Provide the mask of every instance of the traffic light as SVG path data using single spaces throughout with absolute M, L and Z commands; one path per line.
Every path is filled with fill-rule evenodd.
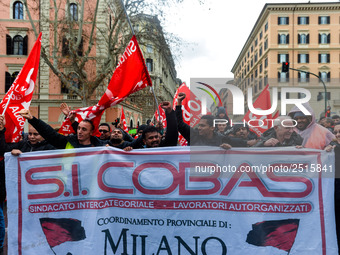
M 327 108 L 326 114 L 325 112 L 325 117 L 330 117 L 331 115 L 331 108 L 329 105 Z
M 289 72 L 289 62 L 283 62 L 282 65 L 282 72 L 286 72 L 284 73 Z

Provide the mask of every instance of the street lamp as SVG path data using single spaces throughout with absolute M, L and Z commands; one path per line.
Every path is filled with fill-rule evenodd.
M 314 74 L 314 73 L 302 70 L 291 68 L 289 68 L 289 62 L 283 62 L 282 65 L 282 72 L 287 72 L 290 70 L 288 69 L 301 72 L 305 73 L 310 74 L 318 78 L 322 83 L 324 88 L 325 94 L 325 115 L 327 111 L 327 90 L 324 82 L 319 75 Z

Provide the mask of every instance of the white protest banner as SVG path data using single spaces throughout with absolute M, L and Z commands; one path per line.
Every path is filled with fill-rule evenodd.
M 280 149 L 237 149 L 225 150 L 209 147 L 197 149 L 192 147 L 134 150 L 129 152 L 103 147 L 25 153 L 17 157 L 6 154 L 6 180 L 8 195 L 8 246 L 10 255 L 62 254 L 67 255 L 120 254 L 129 255 L 176 254 L 229 255 L 260 254 L 276 255 L 283 254 L 316 255 L 337 254 L 334 213 L 334 180 L 330 177 L 334 171 L 334 154 L 316 150 Z

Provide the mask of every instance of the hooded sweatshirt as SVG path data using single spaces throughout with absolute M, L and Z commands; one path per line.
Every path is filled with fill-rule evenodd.
M 312 114 L 311 116 L 312 120 L 304 130 L 300 130 L 296 128 L 295 128 L 294 132 L 295 130 L 303 139 L 303 141 L 302 146 L 306 148 L 318 149 L 322 150 L 336 137 L 329 130 L 320 125 L 316 123 L 315 114 L 309 103 L 304 103 L 303 106 Z M 289 117 L 290 115 L 293 119 L 295 113 L 301 111 L 297 106 L 294 106 L 292 110 L 289 113 Z

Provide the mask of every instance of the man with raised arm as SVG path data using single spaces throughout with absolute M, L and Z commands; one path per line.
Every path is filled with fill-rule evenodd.
M 203 115 L 200 120 L 198 124 L 198 128 L 195 129 L 186 124 L 183 120 L 182 109 L 182 102 L 186 96 L 185 93 L 179 93 L 177 99 L 176 114 L 178 125 L 178 130 L 187 141 L 193 146 L 219 146 L 225 149 L 229 149 L 232 147 L 247 147 L 247 143 L 241 139 L 237 138 L 231 138 L 219 135 L 214 132 L 215 127 L 214 126 L 214 117 L 210 115 Z
M 32 116 L 29 110 L 23 109 L 18 113 L 23 117 L 28 120 L 28 121 L 39 133 L 48 142 L 58 149 L 67 149 L 76 148 L 91 147 L 102 146 L 106 144 L 106 142 L 101 140 L 96 137 L 92 135 L 94 131 L 94 127 L 93 123 L 89 120 L 84 120 L 79 123 L 77 130 L 77 134 L 72 134 L 68 136 L 64 136 L 55 131 L 54 129 L 43 121 Z

